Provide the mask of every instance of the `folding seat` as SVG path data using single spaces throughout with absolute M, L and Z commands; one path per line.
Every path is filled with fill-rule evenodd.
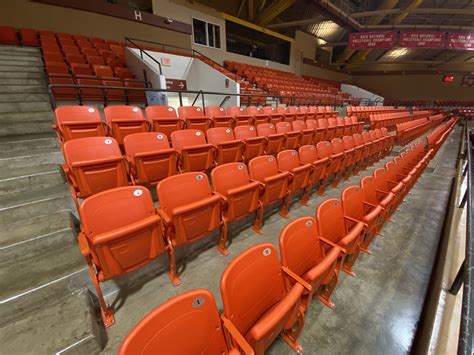
M 96 108 L 85 106 L 60 106 L 55 109 L 56 124 L 51 127 L 57 131 L 58 139 L 62 142 L 78 138 L 91 137 L 98 137 L 106 135 L 106 125 L 101 119 L 100 113 Z
M 393 148 L 395 141 L 395 135 L 390 134 L 387 129 L 388 128 L 383 127 L 382 126 L 381 131 L 383 137 L 387 137 L 386 140 L 387 140 L 386 147 L 386 152 L 385 154 L 386 156 L 390 154 Z
M 255 217 L 253 227 L 254 231 L 260 234 L 262 224 L 263 212 L 263 207 L 259 200 L 261 187 L 261 183 L 256 181 L 251 180 L 246 166 L 242 163 L 235 162 L 222 165 L 217 167 L 212 170 L 211 175 L 213 186 L 213 192 L 221 198 L 223 205 L 223 214 L 224 228 L 228 228 L 228 224 L 233 221 L 243 218 L 251 213 L 255 213 Z
M 106 44 L 102 42 L 98 42 L 97 39 L 91 39 L 91 41 L 94 46 L 97 50 L 109 50 L 109 48 Z
M 298 149 L 296 148 L 300 146 L 300 138 L 302 134 L 302 133 L 293 130 L 291 123 L 290 123 L 286 121 L 284 122 L 280 122 L 275 125 L 277 133 L 286 135 L 285 136 L 285 149 Z
M 145 185 L 152 185 L 157 183 L 167 177 L 174 175 L 178 173 L 178 166 L 179 154 L 177 150 L 171 148 L 168 139 L 163 133 L 149 132 L 137 133 L 127 135 L 124 139 L 125 154 L 130 167 L 130 173 L 131 179 L 134 184 Z
M 174 250 L 177 247 L 191 243 L 200 239 L 215 230 L 220 229 L 219 243 L 217 249 L 224 255 L 228 254 L 227 245 L 227 236 L 225 228 L 221 228 L 223 224 L 221 217 L 221 202 L 220 197 L 212 193 L 208 178 L 205 173 L 197 172 L 188 172 L 169 177 L 159 182 L 156 189 L 160 207 L 157 211 L 163 221 L 165 230 L 166 242 L 168 246 L 169 260 L 169 278 L 174 285 L 180 285 L 180 280 L 177 271 Z M 173 134 L 181 132 L 173 132 Z
M 281 334 L 283 340 L 289 344 L 294 351 L 301 353 L 303 348 L 297 343 L 297 338 L 304 324 L 304 316 L 303 311 L 300 307 L 301 299 L 304 290 L 304 286 L 298 282 L 287 288 L 287 278 L 294 280 L 295 276 L 280 265 L 275 247 L 270 242 L 253 246 L 242 253 L 231 262 L 224 271 L 221 280 L 220 287 L 224 309 L 222 317 L 224 322 L 229 322 L 250 344 L 256 355 L 262 355 L 275 339 Z
M 336 199 L 328 199 L 320 204 L 316 210 L 316 218 L 318 225 L 318 229 L 321 237 L 330 242 L 341 247 L 345 255 L 342 264 L 342 270 L 352 276 L 356 276 L 351 269 L 360 254 L 360 247 L 366 228 L 365 224 L 344 215 L 342 205 L 340 201 Z
M 213 295 L 206 289 L 195 289 L 178 295 L 167 301 L 151 312 L 135 326 L 122 343 L 118 355 L 132 355 L 136 354 L 149 355 L 160 353 L 167 354 L 233 354 L 237 353 L 248 354 L 254 353 L 252 349 L 241 334 L 240 334 L 227 322 L 222 323 L 218 311 Z M 227 343 L 225 338 L 229 335 L 237 347 Z M 184 329 L 194 329 L 191 335 Z
M 380 144 L 380 158 L 384 158 L 386 156 L 387 152 L 387 148 L 389 144 L 390 137 L 386 136 L 384 136 L 381 130 L 382 129 L 376 128 L 374 131 L 376 139 L 379 140 Z
M 105 66 L 106 64 L 103 58 L 99 56 L 95 56 L 87 55 L 86 58 L 88 64 L 92 67 L 95 65 L 103 65 Z
M 358 150 L 355 145 L 353 137 L 349 135 L 342 138 L 342 141 L 346 158 L 345 166 L 346 172 L 344 176 L 344 180 L 348 180 L 351 170 L 354 166 L 353 170 L 355 174 L 357 171 L 355 168 L 362 151 L 360 148 Z
M 297 150 L 285 150 L 278 153 L 277 157 L 278 167 L 280 172 L 287 172 L 290 174 L 289 189 L 289 203 L 291 203 L 291 194 L 303 189 L 302 196 L 300 200 L 303 205 L 307 205 L 312 186 L 312 163 L 306 163 L 304 164 L 300 162 L 299 156 Z
M 64 62 L 45 62 L 45 66 L 47 74 L 49 75 L 53 74 L 60 75 L 70 75 L 69 70 L 67 66 Z
M 82 100 L 105 100 L 105 90 L 103 90 L 96 88 L 81 88 L 80 87 L 79 92 L 81 95 Z M 77 79 L 77 84 L 87 86 L 102 86 L 102 82 L 94 78 L 79 78 L 81 79 Z
M 147 117 L 152 126 L 152 130 L 156 132 L 162 132 L 169 138 L 171 137 L 171 133 L 175 131 L 180 130 L 184 128 L 184 121 L 178 117 L 176 111 L 173 107 L 167 106 L 147 106 L 145 109 Z
M 20 32 L 21 44 L 25 46 L 38 46 L 38 38 L 37 33 L 35 30 L 31 29 L 27 29 L 23 28 L 24 29 L 20 29 Z
M 302 105 L 301 107 L 294 106 L 290 106 L 287 108 L 287 112 L 294 115 L 294 120 L 298 120 L 305 121 L 306 119 L 306 113 L 302 112 L 301 109 Z
M 234 119 L 234 123 L 235 127 L 245 125 L 252 125 L 253 123 L 253 119 L 252 115 L 248 114 L 245 108 L 244 108 L 237 106 L 232 106 L 227 108 L 227 115 L 232 116 Z
M 106 78 L 105 77 L 109 78 L 113 78 L 114 76 L 112 69 L 108 66 L 97 65 L 93 65 L 93 69 L 95 74 L 96 75 L 94 76 Z
M 56 32 L 56 37 L 60 40 L 73 40 L 73 38 L 71 34 L 67 33 L 58 32 L 57 34 Z
M 361 250 L 366 253 L 370 254 L 369 246 L 376 236 L 384 221 L 381 219 L 382 207 L 378 205 L 373 206 L 365 202 L 363 189 L 358 186 L 352 186 L 343 190 L 341 197 L 341 200 L 343 208 L 343 212 L 346 217 L 352 219 L 348 221 L 350 229 L 356 223 L 361 222 L 365 224 L 365 232 L 360 245 Z
M 87 56 L 97 56 L 99 55 L 97 51 L 93 48 L 88 47 L 84 47 L 80 46 L 80 49 L 84 57 L 85 56 L 87 59 Z
M 49 42 L 47 43 L 41 42 L 41 48 L 43 53 L 46 52 L 52 52 L 61 54 L 61 51 L 57 43 L 53 42 Z
M 383 149 L 383 139 L 379 139 L 376 134 L 374 130 L 369 130 L 369 132 L 370 138 L 375 147 L 374 148 L 374 162 L 378 162 L 380 159 L 381 153 Z
M 364 146 L 365 146 L 367 150 L 366 161 L 366 166 L 370 165 L 374 162 L 376 150 L 377 148 L 376 144 L 372 140 L 369 132 L 362 132 L 362 137 L 364 142 Z
M 202 108 L 195 106 L 182 106 L 178 107 L 178 111 L 179 117 L 183 120 L 185 124 L 185 128 L 190 129 L 195 129 L 200 130 L 205 132 L 209 128 L 211 127 L 212 122 L 210 117 L 206 116 Z
M 71 54 L 80 55 L 81 55 L 79 48 L 80 47 L 78 47 L 74 45 L 65 45 L 61 47 L 65 55 Z
M 252 116 L 253 116 L 253 121 L 255 126 L 258 126 L 259 124 L 268 123 L 269 121 L 269 117 L 268 115 L 263 113 L 262 108 L 255 106 L 250 106 L 246 108 L 248 114 Z
M 127 186 L 105 191 L 90 197 L 83 202 L 79 208 L 82 230 L 78 237 L 79 247 L 87 262 L 92 280 L 100 302 L 102 319 L 105 327 L 111 326 L 114 322 L 113 309 L 106 304 L 100 287 L 100 283 L 136 270 L 145 265 L 165 252 L 163 240 L 161 219 L 156 213 L 150 192 L 145 188 L 138 186 Z M 65 144 L 77 142 L 73 140 Z M 97 138 L 82 138 L 86 139 L 99 139 Z
M 129 69 L 125 68 L 114 68 L 114 73 L 116 77 L 118 77 L 123 80 L 132 80 L 134 79 L 134 75 Z
M 340 260 L 343 256 L 342 248 L 327 241 L 320 237 L 315 219 L 311 217 L 301 217 L 285 226 L 280 235 L 279 239 L 279 243 L 282 267 L 295 274 L 311 286 L 310 292 L 306 290 L 303 294 L 301 307 L 306 311 L 312 303 L 313 297 L 317 297 L 322 303 L 331 308 L 335 307 L 334 303 L 330 301 L 330 297 L 337 284 L 338 278 L 338 270 L 340 267 Z M 290 283 L 293 285 L 294 281 Z
M 328 169 L 330 162 L 330 157 L 318 158 L 316 147 L 313 145 L 306 145 L 299 148 L 299 159 L 302 164 L 311 164 L 313 169 L 312 170 L 311 180 L 313 184 L 318 184 L 321 188 L 321 184 L 327 179 Z M 324 189 L 319 191 L 319 194 L 323 195 Z
M 108 137 L 86 137 L 66 141 L 63 146 L 63 151 L 65 162 L 63 169 L 68 180 L 74 201 L 78 205 L 77 198 L 84 199 L 99 192 L 114 188 L 128 185 L 128 176 L 126 162 L 115 139 Z
M 277 113 L 274 107 L 270 106 L 266 106 L 262 107 L 262 113 L 268 115 L 269 119 L 269 123 L 275 124 L 282 121 L 283 119 L 283 115 L 279 113 Z
M 93 76 L 93 74 L 89 66 L 90 65 L 85 64 L 75 63 L 71 63 L 71 70 L 74 76 Z
M 206 142 L 204 133 L 201 130 L 188 129 L 171 132 L 171 137 L 172 147 L 178 150 L 181 154 L 180 171 L 184 172 L 199 171 L 205 171 L 215 166 L 214 156 L 216 149 L 213 145 Z
M 54 87 L 53 86 L 52 91 L 56 100 L 76 100 L 77 98 L 77 90 L 73 88 L 58 87 Z M 49 77 L 48 80 L 49 84 L 59 84 L 74 85 L 75 83 L 72 77 L 73 76 L 66 78 L 61 78 Z
M 86 62 L 83 56 L 79 54 L 70 54 L 69 53 L 65 54 L 65 56 L 67 63 L 69 63 L 69 65 L 72 65 L 73 63 L 82 64 L 86 64 Z
M 48 37 L 56 39 L 55 38 L 55 33 L 53 31 L 49 31 L 42 30 L 38 31 L 39 36 L 42 37 Z
M 97 51 L 91 42 L 87 39 L 76 39 L 77 46 L 80 48 L 84 55 L 91 55 L 98 56 L 98 52 Z M 88 51 L 88 53 L 83 52 L 86 48 Z
M 306 124 L 308 129 L 312 129 L 314 131 L 313 138 L 313 143 L 316 144 L 324 140 L 327 131 L 327 127 L 326 127 L 319 125 L 317 120 L 313 119 L 307 119 Z
M 0 26 L 0 43 L 3 44 L 14 44 L 14 45 L 18 43 L 16 28 L 7 26 Z
M 143 116 L 141 109 L 135 106 L 109 106 L 104 109 L 105 119 L 108 126 L 110 134 L 118 141 L 121 146 L 123 145 L 124 139 L 128 134 L 148 132 L 149 123 Z
M 355 129 L 352 134 L 357 133 L 362 133 L 363 129 L 363 127 L 364 123 L 358 121 L 357 117 L 353 116 L 350 118 L 353 125 L 354 128 L 355 126 Z
M 257 126 L 257 132 L 260 137 L 265 137 L 266 141 L 265 149 L 265 153 L 275 155 L 284 149 L 285 135 L 281 133 L 277 133 L 276 130 L 275 125 L 271 123 L 264 123 L 266 124 L 261 124 Z
M 232 116 L 228 115 L 227 114 L 225 108 L 218 106 L 209 106 L 204 109 L 206 110 L 205 111 L 206 115 L 210 117 L 212 121 L 212 126 L 215 127 L 223 127 L 232 128 L 234 125 L 234 120 Z
M 373 173 L 373 178 L 376 184 L 377 192 L 383 193 L 387 195 L 389 193 L 393 194 L 393 199 L 391 204 L 387 207 L 387 211 L 391 214 L 395 212 L 397 207 L 402 200 L 403 199 L 404 185 L 401 181 L 397 183 L 390 180 L 389 174 L 386 169 L 382 168 L 377 168 Z
M 125 90 L 126 96 L 127 96 L 128 102 L 137 102 L 144 103 L 146 102 L 145 91 L 146 90 Z M 126 81 L 122 84 L 127 88 L 136 88 L 145 89 L 146 87 L 144 83 L 138 82 L 130 82 Z
M 64 63 L 64 59 L 63 55 L 59 52 L 43 52 L 43 58 L 45 62 L 49 62 Z
M 300 132 L 300 140 L 299 144 L 301 145 L 305 145 L 312 144 L 313 142 L 313 137 L 315 132 L 314 129 L 307 127 L 306 123 L 304 121 L 300 120 L 294 120 L 296 121 L 292 122 L 292 127 L 293 131 Z
M 111 67 L 122 67 L 122 68 L 126 66 L 126 62 L 125 58 L 106 57 L 105 58 L 106 64 Z
M 339 131 L 338 133 L 337 120 L 336 118 L 330 117 L 331 118 L 327 118 L 328 129 L 328 133 L 333 132 L 333 137 L 330 139 L 337 138 L 341 132 L 341 127 L 339 127 Z M 327 138 L 326 140 L 328 140 Z
M 341 165 L 344 157 L 344 153 L 337 153 L 333 152 L 333 148 L 331 142 L 327 141 L 321 141 L 316 146 L 318 157 L 318 159 L 329 158 L 330 161 L 327 167 L 326 175 L 319 188 L 318 193 L 322 196 L 327 185 L 329 178 L 333 175 L 333 185 L 337 183 L 337 175 L 341 168 Z
M 339 117 L 336 120 L 335 118 L 336 128 L 336 133 L 335 138 L 342 138 L 344 135 L 346 129 L 345 126 L 345 122 L 343 118 Z
M 240 140 L 236 140 L 233 132 L 231 128 L 218 127 L 208 129 L 206 133 L 208 142 L 216 147 L 217 151 L 216 159 L 216 163 L 220 165 L 233 162 L 238 162 L 242 161 L 242 151 L 244 143 Z
M 290 123 L 294 121 L 296 117 L 296 115 L 292 113 L 289 113 L 286 107 L 282 106 L 278 106 L 275 108 L 275 112 L 280 115 L 281 115 L 282 119 L 282 122 L 286 122 Z
M 249 168 L 251 179 L 263 183 L 263 190 L 260 197 L 260 202 L 264 207 L 275 203 L 280 200 L 284 200 L 283 201 L 279 214 L 286 218 L 288 214 L 288 208 L 289 200 L 288 202 L 290 176 L 289 172 L 279 172 L 278 165 L 275 157 L 268 155 L 253 158 L 249 163 Z
M 324 131 L 324 134 L 321 140 L 318 141 L 322 141 L 326 140 L 329 141 L 335 137 L 335 133 L 336 131 L 335 127 L 330 127 L 329 128 L 327 119 L 319 119 L 318 118 L 317 123 L 319 134 L 322 134 Z M 316 134 L 318 135 L 318 131 Z
M 105 89 L 104 92 L 105 90 L 106 99 L 108 100 L 121 101 L 125 100 L 125 91 L 122 89 Z M 111 87 L 109 86 L 123 87 L 123 83 L 121 81 L 113 80 L 102 80 L 102 85 Z
M 360 184 L 364 194 L 364 202 L 372 207 L 376 207 L 378 205 L 382 207 L 382 211 L 381 216 L 385 221 L 390 219 L 391 209 L 394 202 L 395 195 L 391 192 L 383 191 L 378 189 L 378 182 L 371 176 L 366 176 L 361 180 Z
M 119 45 L 113 44 L 109 44 L 110 49 L 115 55 L 124 54 L 124 48 Z
M 72 47 L 76 47 L 76 45 L 75 41 L 71 38 L 59 38 L 59 41 L 60 45 L 63 49 L 64 50 L 65 45 L 66 47 L 67 48 Z
M 257 136 L 257 131 L 255 127 L 248 125 L 244 125 L 240 126 L 236 126 L 234 129 L 235 138 L 242 141 L 244 144 L 242 153 L 245 163 L 256 157 L 263 155 L 265 151 L 266 145 L 266 138 L 262 136 Z
M 350 135 L 357 133 L 356 130 L 356 129 L 351 120 L 349 117 L 344 117 L 342 119 L 344 123 L 344 131 L 343 136 Z
M 343 140 L 340 138 L 334 138 L 331 142 L 332 152 L 332 156 L 337 156 L 342 155 L 340 166 L 334 177 L 333 184 L 334 187 L 337 187 L 339 182 L 339 178 L 344 175 L 344 173 L 347 169 L 352 164 L 353 156 L 353 151 L 345 151 Z

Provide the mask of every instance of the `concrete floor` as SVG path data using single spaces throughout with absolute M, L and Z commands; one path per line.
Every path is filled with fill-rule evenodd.
M 333 311 L 315 301 L 307 313 L 304 329 L 298 339 L 307 354 L 341 354 L 349 352 L 356 354 L 403 354 L 409 352 L 420 315 L 440 235 L 452 177 L 460 138 L 460 131 L 458 127 L 450 136 L 392 219 L 383 229 L 384 236 L 375 240 L 371 246 L 372 255 L 362 254 L 354 268 L 356 278 L 342 274 L 332 298 L 337 308 Z M 167 268 L 165 257 L 137 272 L 104 285 L 108 301 L 113 304 L 116 311 L 116 324 L 107 330 L 104 354 L 115 354 L 123 339 L 136 323 L 153 309 L 170 298 L 185 291 L 197 288 L 208 288 L 215 296 L 218 308 L 222 309 L 219 287 L 220 277 L 224 269 L 233 258 L 251 246 L 263 242 L 272 242 L 278 249 L 278 239 L 281 229 L 289 222 L 301 216 L 314 215 L 315 208 L 326 198 L 338 197 L 344 188 L 358 184 L 361 178 L 371 173 L 391 157 L 343 183 L 337 188 L 328 189 L 326 197 L 312 196 L 307 207 L 296 202 L 291 205 L 289 219 L 280 218 L 275 212 L 267 218 L 262 235 L 256 235 L 250 228 L 251 220 L 239 222 L 231 227 L 232 237 L 229 256 L 224 257 L 215 250 L 217 235 L 212 235 L 193 246 L 183 248 L 179 254 L 189 254 L 179 265 L 182 283 L 179 287 L 173 287 L 164 272 Z M 268 354 L 292 354 L 291 349 L 278 338 L 269 350 Z

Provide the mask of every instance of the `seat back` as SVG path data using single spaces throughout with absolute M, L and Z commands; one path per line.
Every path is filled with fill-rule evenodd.
M 217 147 L 217 163 L 222 164 L 240 161 L 242 160 L 242 154 L 241 150 L 243 142 L 235 139 L 232 128 L 218 127 L 207 129 L 206 135 L 208 143 L 212 144 Z
M 257 209 L 258 207 L 259 192 L 260 186 L 251 182 L 247 167 L 241 163 L 229 163 L 217 167 L 212 170 L 211 175 L 213 186 L 213 190 L 219 193 L 227 198 L 228 209 L 227 217 L 231 220 L 239 218 Z
M 178 108 L 178 113 L 180 118 L 185 120 L 190 117 L 204 117 L 204 112 L 202 108 L 201 107 L 193 106 L 181 106 L 179 107 Z
M 292 122 L 292 129 L 293 131 L 297 131 L 301 132 L 306 129 L 307 129 L 306 126 L 305 122 L 302 120 L 296 120 Z
M 151 195 L 147 189 L 140 186 L 127 186 L 105 191 L 90 197 L 81 204 L 79 210 L 83 232 L 88 239 L 95 265 L 100 279 L 106 280 L 137 269 L 149 262 L 165 251 L 161 231 L 161 221 L 156 213 Z
M 349 136 L 344 136 L 342 139 L 343 145 L 345 150 L 352 149 L 355 147 L 354 142 L 354 141 L 353 137 L 348 135 Z
M 238 126 L 234 128 L 234 132 L 235 136 L 236 139 L 244 141 L 249 138 L 253 138 L 257 137 L 257 132 L 254 126 L 248 125 L 241 125 L 243 126 Z
M 318 158 L 316 147 L 313 145 L 304 145 L 299 148 L 298 154 L 299 152 L 299 157 L 301 164 L 311 164 L 315 162 Z
M 184 125 L 183 121 L 178 116 L 176 111 L 173 107 L 167 106 L 147 106 L 145 110 L 148 119 L 152 126 L 152 130 L 156 132 L 162 132 L 169 138 L 171 137 L 171 133 L 177 130 L 182 129 Z
M 216 116 L 224 116 L 227 114 L 225 108 L 218 106 L 207 106 L 205 110 L 207 115 L 212 118 L 213 118 Z
M 317 143 L 317 145 L 316 145 L 318 157 L 319 159 L 324 158 L 329 158 L 332 154 L 332 147 L 331 142 L 327 141 L 324 141 Z
M 216 128 L 211 128 L 206 132 L 207 138 L 207 140 L 209 143 L 217 146 L 219 143 L 223 143 L 232 141 L 236 140 L 232 129 L 223 127 L 214 127 Z
M 319 263 L 324 256 L 322 252 L 322 247 L 320 243 L 316 220 L 311 217 L 301 217 L 286 225 L 280 234 L 279 241 L 279 245 L 281 257 L 281 264 L 300 276 L 302 276 L 308 271 Z
M 346 234 L 345 223 L 343 212 L 342 205 L 340 201 L 336 199 L 328 199 L 319 205 L 316 211 L 316 217 L 320 236 L 337 244 Z
M 270 123 L 268 123 L 258 124 L 257 129 L 258 135 L 261 136 L 267 137 L 271 135 L 277 134 L 276 129 L 274 124 Z
M 370 203 L 377 206 L 378 202 L 376 190 L 377 188 L 376 186 L 376 182 L 373 178 L 372 176 L 367 176 L 362 179 L 360 183 L 364 196 L 364 201 Z
M 344 189 L 341 195 L 341 200 L 343 208 L 343 214 L 353 219 L 360 221 L 364 221 L 364 203 L 363 205 L 364 199 L 364 195 L 361 187 L 357 186 L 351 186 L 345 189 Z
M 120 347 L 119 355 L 129 355 L 140 354 L 144 355 L 163 354 L 224 354 L 228 352 L 220 319 L 213 295 L 205 289 L 197 289 L 186 292 L 174 297 L 161 305 L 151 312 L 137 324 L 127 336 Z M 192 332 L 185 331 L 193 328 Z
M 233 116 L 243 115 L 247 115 L 248 114 L 246 108 L 238 106 L 232 106 L 227 108 L 227 114 Z
M 301 166 L 299 158 L 299 156 L 296 150 L 285 150 L 278 153 L 277 158 L 278 166 L 280 171 L 290 171 L 296 168 Z
M 60 106 L 55 109 L 55 114 L 57 125 L 60 131 L 61 138 L 65 141 L 78 138 L 89 137 L 105 136 L 106 134 L 104 125 L 103 125 L 99 111 L 95 108 L 86 106 Z
M 388 184 L 388 174 L 385 168 L 377 168 L 373 173 L 373 179 L 374 179 L 377 190 L 382 191 L 390 192 L 390 190 Z
M 184 244 L 198 238 L 219 227 L 220 227 L 220 203 L 218 198 L 211 200 L 212 194 L 208 178 L 205 173 L 195 172 L 188 172 L 169 177 L 159 182 L 157 186 L 157 194 L 160 207 L 166 214 L 172 218 L 174 228 L 173 237 L 177 244 Z M 203 203 L 208 200 L 210 203 Z
M 364 145 L 364 140 L 361 134 L 357 133 L 353 135 L 354 143 L 355 146 L 359 147 Z
M 87 137 L 71 140 L 66 142 L 63 147 L 63 151 L 66 165 L 69 170 L 70 178 L 77 191 L 79 197 L 84 198 L 99 192 L 117 187 L 128 185 L 127 169 L 118 144 L 115 139 L 107 137 Z
M 204 144 L 206 144 L 205 136 L 203 132 L 199 130 L 189 129 L 181 130 L 172 132 L 171 137 L 172 146 L 179 151 L 181 151 L 183 147 L 189 147 Z
M 287 122 L 280 122 L 276 124 L 276 129 L 277 133 L 283 133 L 285 134 L 293 131 L 291 123 Z
M 249 168 L 250 174 L 252 179 L 257 181 L 264 182 L 266 178 L 271 177 L 277 175 L 279 171 L 277 161 L 273 156 L 269 155 L 264 156 L 256 157 L 249 162 Z
M 220 286 L 225 317 L 231 320 L 239 332 L 243 334 L 258 354 L 263 353 L 284 328 L 291 327 L 295 320 L 299 305 L 299 300 L 292 307 L 284 308 L 285 312 L 279 315 L 279 320 L 272 319 L 273 326 L 262 329 L 263 333 L 257 335 L 252 332 L 252 328 L 266 312 L 281 301 L 285 294 L 285 287 L 277 252 L 272 244 L 267 243 L 254 246 L 237 256 L 225 269 L 222 276 Z
M 126 136 L 124 140 L 124 144 L 126 155 L 132 166 L 132 173 L 137 183 L 146 185 L 150 184 L 154 184 L 163 179 L 169 176 L 177 174 L 177 164 L 178 156 L 177 152 L 170 148 L 168 138 L 162 133 L 146 132 L 144 133 L 137 133 Z
M 334 154 L 344 153 L 344 146 L 343 142 L 341 138 L 335 138 L 331 140 L 332 152 Z
M 135 106 L 107 106 L 104 110 L 105 119 L 111 130 L 112 134 L 117 140 L 119 144 L 123 144 L 123 140 L 128 134 L 147 132 L 148 130 L 148 124 L 144 117 L 140 108 Z

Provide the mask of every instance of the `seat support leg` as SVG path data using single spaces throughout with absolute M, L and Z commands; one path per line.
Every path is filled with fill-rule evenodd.
M 226 218 L 222 216 L 222 225 L 220 229 L 219 243 L 217 247 L 218 251 L 225 256 L 226 256 L 230 253 L 229 252 L 226 245 L 227 244 L 228 230 L 228 222 Z
M 303 353 L 303 349 L 301 345 L 297 342 L 297 338 L 301 331 L 304 325 L 304 314 L 302 310 L 298 308 L 298 317 L 296 321 L 297 325 L 296 329 L 291 328 L 289 329 L 285 329 L 282 333 L 282 337 L 285 342 L 295 351 L 299 354 Z
M 181 282 L 177 272 L 176 264 L 176 260 L 173 246 L 171 240 L 167 237 L 167 241 L 168 247 L 167 245 L 169 260 L 169 270 L 168 275 L 171 282 L 174 286 L 178 286 Z

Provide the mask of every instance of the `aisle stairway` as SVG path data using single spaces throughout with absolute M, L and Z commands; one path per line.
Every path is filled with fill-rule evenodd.
M 72 204 L 60 167 L 62 156 L 51 126 L 54 117 L 49 102 L 42 60 L 38 49 L 9 46 L 0 46 L 0 53 L 0 328 L 1 353 L 53 353 L 66 349 L 73 352 L 92 353 L 99 350 L 94 331 L 94 323 L 87 306 L 88 298 L 80 292 L 88 276 L 74 237 L 74 219 L 71 214 Z

